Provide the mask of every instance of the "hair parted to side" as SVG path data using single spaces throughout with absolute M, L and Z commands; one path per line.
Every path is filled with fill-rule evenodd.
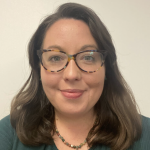
M 36 31 L 32 37 L 29 43 L 28 49 L 29 59 L 29 63 L 31 67 L 31 73 L 28 79 L 17 95 L 13 99 L 11 107 L 11 123 L 13 127 L 14 127 L 19 138 L 22 143 L 29 145 L 51 144 L 53 141 L 51 133 L 55 133 L 54 118 L 54 109 L 44 93 L 40 79 L 40 73 L 39 60 L 36 51 L 42 47 L 43 40 L 46 32 L 50 26 L 58 20 L 66 18 L 71 18 L 84 21 L 88 26 L 91 32 L 91 33 L 98 45 L 99 49 L 103 49 L 107 52 L 107 56 L 105 61 L 106 75 L 107 79 L 105 82 L 103 92 L 100 98 L 95 106 L 95 111 L 98 116 L 98 123 L 94 128 L 94 132 L 89 132 L 88 139 L 88 145 L 90 146 L 100 144 L 109 146 L 113 150 L 124 150 L 131 146 L 141 135 L 141 118 L 139 114 L 135 100 L 131 90 L 125 81 L 120 72 L 117 65 L 115 49 L 112 42 L 111 37 L 109 33 L 104 25 L 97 15 L 89 8 L 80 4 L 72 3 L 67 3 L 60 6 L 55 13 L 45 18 Z

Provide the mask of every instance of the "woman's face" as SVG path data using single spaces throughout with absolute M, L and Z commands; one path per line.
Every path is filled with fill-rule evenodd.
M 75 64 L 74 60 L 70 60 L 68 66 L 62 71 L 57 73 L 47 72 L 41 65 L 41 79 L 44 90 L 49 100 L 54 107 L 56 112 L 66 115 L 83 115 L 87 113 L 93 112 L 94 106 L 102 94 L 104 83 L 105 72 L 105 68 L 103 67 L 94 73 L 87 73 L 80 70 Z M 69 54 L 72 55 L 81 51 L 81 47 L 83 52 L 85 50 L 97 49 L 98 47 L 90 31 L 88 26 L 82 21 L 73 19 L 61 19 L 56 22 L 50 27 L 46 33 L 43 43 L 43 49 L 56 49 L 60 49 Z

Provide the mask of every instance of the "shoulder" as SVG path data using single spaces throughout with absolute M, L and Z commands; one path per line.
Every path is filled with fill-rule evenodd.
M 1 135 L 3 135 L 3 137 L 7 136 L 11 137 L 12 136 L 14 135 L 14 130 L 10 122 L 10 115 L 7 116 L 0 120 L 0 138 L 2 137 Z
M 142 126 L 143 130 L 148 129 L 150 130 L 150 118 L 143 116 L 142 117 Z
M 150 150 L 150 118 L 143 116 L 141 116 L 142 124 L 142 133 L 140 139 L 136 141 L 133 145 L 131 149 L 134 150 L 132 149 L 139 150 Z
M 42 144 L 41 146 L 29 146 L 25 145 L 19 140 L 15 130 L 12 126 L 10 120 L 10 115 L 9 115 L 5 117 L 1 120 L 0 121 L 0 150 L 57 150 L 56 146 L 55 145 L 55 144 L 50 145 L 46 145 Z
M 143 116 L 142 117 L 142 134 L 141 138 L 144 138 L 142 139 L 150 143 L 150 118 Z M 150 148 L 150 147 L 149 146 L 149 148 Z
M 10 121 L 10 117 L 9 115 L 7 116 L 1 120 L 0 121 L 0 149 L 10 149 L 12 146 L 13 142 L 14 130 L 11 125 Z

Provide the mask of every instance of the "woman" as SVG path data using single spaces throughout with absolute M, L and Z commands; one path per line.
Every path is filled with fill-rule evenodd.
M 10 150 L 28 150 L 32 149 L 39 150 L 68 150 L 75 149 L 88 150 L 86 149 L 102 150 L 106 149 L 119 150 L 131 149 L 138 150 L 146 150 L 150 149 L 150 119 L 140 115 L 132 92 L 123 78 L 118 68 L 115 50 L 109 33 L 104 25 L 95 13 L 90 9 L 82 5 L 73 3 L 67 3 L 60 6 L 56 12 L 45 19 L 40 25 L 31 39 L 28 47 L 29 57 L 29 61 L 31 68 L 31 74 L 23 87 L 13 100 L 11 108 L 10 116 L 5 117 L 0 123 L 0 149 Z

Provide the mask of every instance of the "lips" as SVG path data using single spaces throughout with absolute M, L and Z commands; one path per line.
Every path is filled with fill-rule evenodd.
M 85 90 L 73 89 L 64 89 L 66 90 L 61 90 L 62 95 L 69 99 L 75 99 L 81 97 L 79 96 L 83 96 L 82 95 L 84 91 Z

